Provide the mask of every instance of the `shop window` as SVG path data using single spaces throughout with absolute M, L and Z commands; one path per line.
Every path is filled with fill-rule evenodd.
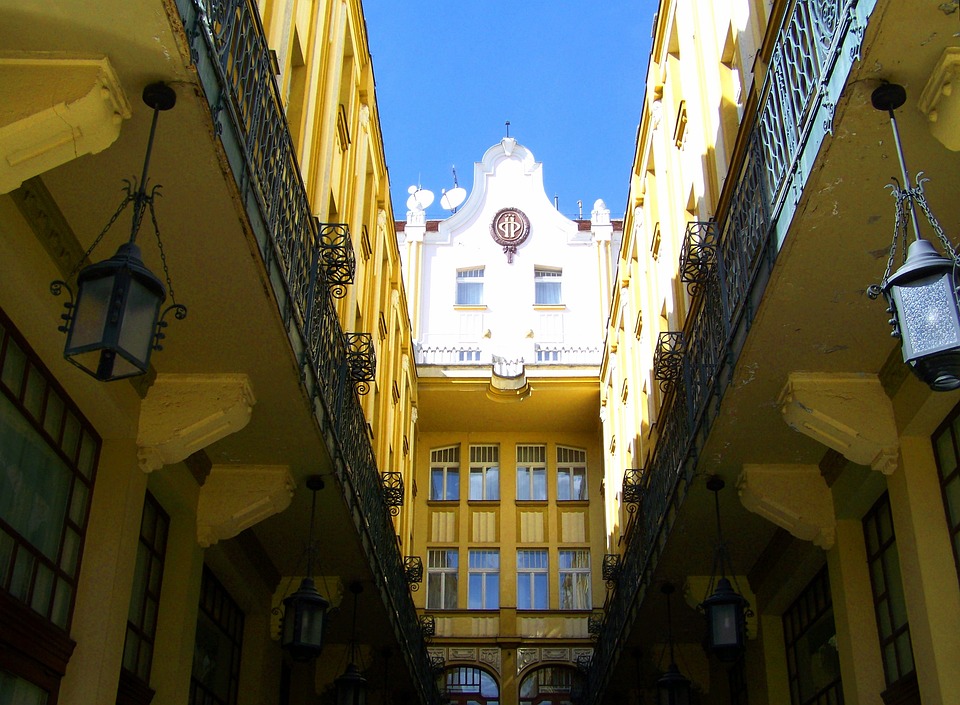
M 237 705 L 244 619 L 242 611 L 209 569 L 204 565 L 190 686 L 189 705 Z
M 828 573 L 825 566 L 808 585 L 789 609 L 783 614 L 783 627 L 792 705 L 838 705 L 843 702 L 842 686 L 836 633 Z
M 914 673 L 915 669 L 900 566 L 890 504 L 889 496 L 885 493 L 864 517 L 863 524 L 874 606 L 887 687 L 893 685 Z

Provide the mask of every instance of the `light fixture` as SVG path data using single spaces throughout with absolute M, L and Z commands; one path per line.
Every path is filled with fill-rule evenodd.
M 312 476 L 307 478 L 306 485 L 312 492 L 310 525 L 308 537 L 306 577 L 303 578 L 298 590 L 283 600 L 283 612 L 281 642 L 282 648 L 290 653 L 295 661 L 305 662 L 315 658 L 321 654 L 323 643 L 323 631 L 326 613 L 330 603 L 318 592 L 314 584 L 312 572 L 314 550 L 313 533 L 317 491 L 325 487 L 321 476 Z
M 708 478 L 706 485 L 709 490 L 714 492 L 718 542 L 715 554 L 714 568 L 707 591 L 709 595 L 700 605 L 706 616 L 707 626 L 706 650 L 723 662 L 732 663 L 738 660 L 744 651 L 746 640 L 746 612 L 749 604 L 745 598 L 735 590 L 726 575 L 727 564 L 729 560 L 723 538 L 720 520 L 719 493 L 725 486 L 724 480 L 715 474 Z M 719 562 L 719 578 L 715 577 Z
M 658 705 L 689 705 L 690 701 L 691 682 L 680 671 L 675 661 L 672 631 L 671 596 L 675 589 L 670 582 L 661 585 L 661 592 L 666 595 L 667 603 L 667 619 L 670 662 L 666 670 L 656 682 L 657 696 Z
M 63 354 L 66 359 L 100 381 L 110 381 L 140 375 L 148 369 L 152 350 L 161 350 L 162 330 L 167 324 L 163 319 L 171 310 L 179 321 L 186 317 L 187 309 L 175 301 L 154 209 L 154 200 L 161 186 L 147 190 L 147 175 L 159 113 L 171 109 L 176 103 L 176 93 L 164 83 L 155 83 L 144 87 L 142 99 L 154 111 L 140 183 L 126 181 L 126 195 L 110 220 L 94 241 L 68 279 L 77 274 L 76 300 L 68 283 L 59 279 L 51 283 L 50 291 L 58 296 L 65 287 L 71 298 L 65 304 L 64 323 L 58 328 L 68 336 Z M 113 257 L 78 270 L 127 206 L 133 203 L 132 223 L 129 241 L 121 245 Z M 135 241 L 145 214 L 148 208 L 160 251 L 167 287 L 144 265 L 139 248 Z M 173 303 L 161 313 L 161 307 L 166 298 L 168 288 Z
M 354 581 L 349 586 L 349 590 L 354 594 L 354 600 L 351 639 L 348 649 L 348 664 L 343 674 L 334 681 L 336 690 L 336 699 L 337 705 L 366 705 L 367 682 L 357 665 L 359 658 L 359 651 L 356 640 L 356 624 L 358 595 L 364 590 L 360 582 Z
M 882 283 L 868 287 L 868 297 L 876 299 L 881 293 L 887 301 L 893 337 L 900 337 L 903 358 L 917 376 L 935 391 L 947 391 L 960 388 L 960 303 L 958 299 L 958 266 L 960 259 L 928 205 L 923 190 L 922 172 L 918 173 L 915 185 L 911 186 L 909 173 L 906 166 L 894 111 L 905 103 L 906 93 L 901 85 L 885 83 L 873 91 L 871 98 L 874 108 L 888 112 L 900 165 L 903 184 L 894 179 L 892 191 L 896 201 L 896 213 L 893 239 Z M 917 208 L 922 211 L 949 257 L 942 256 L 930 242 L 921 236 Z M 903 264 L 891 275 L 899 243 L 905 252 Z M 915 239 L 906 247 L 908 213 Z

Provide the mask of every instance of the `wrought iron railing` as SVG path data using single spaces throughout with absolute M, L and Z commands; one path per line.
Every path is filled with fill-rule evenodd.
M 322 232 L 312 215 L 282 105 L 268 47 L 255 0 L 176 0 L 199 79 L 210 107 L 214 127 L 234 175 L 267 271 L 273 275 L 278 303 L 296 353 L 301 356 L 303 383 L 314 399 L 320 426 L 326 438 L 347 503 L 357 508 L 358 524 L 371 568 L 390 615 L 422 702 L 433 705 L 440 702 L 425 644 L 407 582 L 407 571 L 396 543 L 395 531 L 383 495 L 381 481 L 348 357 L 348 343 L 338 320 L 330 290 L 338 283 L 325 281 L 331 262 L 322 262 L 323 244 L 338 245 L 346 233 L 339 229 Z M 349 261 L 333 262 L 343 273 L 352 268 Z
M 671 375 L 670 365 L 661 365 L 665 377 L 679 377 L 668 392 L 658 424 L 660 432 L 651 460 L 642 475 L 628 473 L 623 486 L 639 503 L 620 565 L 618 579 L 607 606 L 581 701 L 588 705 L 599 702 L 629 630 L 635 604 L 642 599 L 651 578 L 652 568 L 695 469 L 699 448 L 706 439 L 777 253 L 780 237 L 800 195 L 815 153 L 832 127 L 834 105 L 829 96 L 837 94 L 853 61 L 857 60 L 867 18 L 876 0 L 791 0 L 779 30 L 742 162 L 730 170 L 736 177 L 725 212 L 719 214 L 716 267 L 702 284 L 683 330 L 682 375 Z M 666 340 L 662 353 L 671 351 Z

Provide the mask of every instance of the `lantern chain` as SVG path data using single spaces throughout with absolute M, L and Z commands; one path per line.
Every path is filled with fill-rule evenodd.
M 159 191 L 160 185 L 155 186 L 146 200 L 149 205 L 150 215 L 157 241 L 159 252 L 167 286 L 171 299 L 172 305 L 177 306 L 174 290 L 170 276 L 164 247 L 160 235 L 159 226 L 156 218 L 154 206 L 154 196 L 163 196 Z
M 124 180 L 127 185 L 125 189 L 126 195 L 121 202 L 115 212 L 90 246 L 71 271 L 67 278 L 69 280 L 73 279 L 109 230 L 130 202 L 134 200 L 133 185 L 131 181 Z

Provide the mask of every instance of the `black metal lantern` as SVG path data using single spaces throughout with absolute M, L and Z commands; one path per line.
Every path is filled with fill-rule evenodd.
M 311 513 L 307 552 L 307 575 L 302 581 L 298 590 L 283 600 L 283 612 L 281 638 L 281 647 L 289 652 L 295 661 L 308 661 L 320 655 L 323 645 L 323 632 L 326 613 L 330 604 L 316 589 L 312 575 L 312 562 L 314 549 L 313 534 L 316 500 L 316 492 L 324 487 L 323 479 L 317 475 L 307 479 L 306 485 L 312 492 Z
M 915 186 L 911 186 L 893 110 L 905 104 L 906 94 L 902 86 L 885 83 L 872 93 L 872 104 L 876 109 L 888 111 L 904 182 L 903 187 L 896 181 L 892 191 L 896 201 L 896 219 L 893 240 L 885 273 L 881 284 L 869 287 L 868 295 L 875 299 L 882 293 L 888 304 L 893 336 L 901 338 L 903 358 L 917 376 L 935 391 L 947 391 L 960 388 L 960 312 L 958 267 L 960 259 L 926 202 L 919 173 Z M 930 242 L 921 238 L 917 208 L 922 210 L 949 257 L 942 256 Z M 915 239 L 906 249 L 903 265 L 891 275 L 898 244 L 906 240 L 907 220 L 909 212 Z
M 167 296 L 167 288 L 144 264 L 135 241 L 146 210 L 150 210 L 162 257 L 165 261 L 152 204 L 159 185 L 147 192 L 146 187 L 148 167 L 159 113 L 172 108 L 176 101 L 176 93 L 163 83 L 148 85 L 143 92 L 143 100 L 154 112 L 141 179 L 134 193 L 134 183 L 127 182 L 127 193 L 114 215 L 84 255 L 85 261 L 128 204 L 134 203 L 130 240 L 121 246 L 112 258 L 86 266 L 77 275 L 77 292 L 75 302 L 71 287 L 62 280 L 52 282 L 49 289 L 58 296 L 65 287 L 70 294 L 60 331 L 67 333 L 64 358 L 99 380 L 110 381 L 140 375 L 148 370 L 152 350 L 161 350 L 163 316 L 172 309 L 179 320 L 186 316 L 186 307 L 174 303 L 161 314 L 161 308 Z M 173 291 L 167 275 L 167 285 L 173 298 Z
M 352 582 L 349 587 L 354 596 L 354 603 L 351 642 L 349 646 L 348 659 L 348 664 L 343 674 L 334 681 L 336 692 L 336 699 L 337 705 L 366 705 L 367 687 L 367 682 L 357 665 L 358 655 L 356 640 L 356 622 L 358 595 L 363 589 L 359 582 Z
M 674 654 L 674 647 L 672 635 L 672 621 L 670 596 L 674 591 L 674 586 L 670 583 L 664 583 L 661 587 L 661 592 L 667 596 L 667 608 L 668 640 L 670 656 L 670 663 L 665 671 L 656 682 L 657 698 L 658 705 L 689 705 L 691 697 L 691 682 L 680 671 L 675 661 Z
M 714 492 L 718 539 L 715 557 L 714 575 L 719 561 L 719 578 L 711 577 L 711 582 L 708 592 L 712 591 L 700 605 L 706 617 L 707 631 L 705 649 L 723 662 L 732 663 L 738 660 L 745 650 L 746 640 L 746 616 L 749 604 L 747 600 L 735 590 L 726 575 L 726 565 L 728 561 L 720 523 L 719 492 L 726 485 L 721 477 L 714 475 L 707 480 L 707 488 Z

